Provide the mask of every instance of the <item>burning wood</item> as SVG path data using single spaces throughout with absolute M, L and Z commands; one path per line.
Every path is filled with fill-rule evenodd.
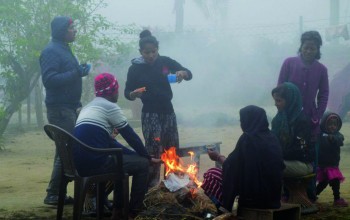
M 173 147 L 164 152 L 161 157 L 165 165 L 166 170 L 165 179 L 158 185 L 149 190 L 145 198 L 144 203 L 146 210 L 140 213 L 136 219 L 140 220 L 157 219 L 170 219 L 174 220 L 179 219 L 197 220 L 202 219 L 209 213 L 216 213 L 216 207 L 207 196 L 206 196 L 201 188 L 202 182 L 197 179 L 198 168 L 193 159 L 194 152 L 189 152 L 191 157 L 191 161 L 189 165 L 185 166 L 180 158 L 176 153 L 176 149 Z
M 183 165 L 183 163 L 181 159 L 176 153 L 176 148 L 172 146 L 169 150 L 165 150 L 165 151 L 161 156 L 162 161 L 163 161 L 166 168 L 166 175 L 165 173 L 166 180 L 170 173 L 173 173 L 177 175 L 188 175 L 191 180 L 199 187 L 202 185 L 202 181 L 201 183 L 197 178 L 198 169 L 197 165 L 193 160 L 194 153 L 192 151 L 188 152 L 191 157 L 191 163 L 187 167 Z
M 192 220 L 197 220 L 202 219 L 209 213 L 216 214 L 216 207 L 211 201 L 204 193 L 202 189 L 197 189 L 196 193 L 193 196 L 189 188 L 184 187 L 175 192 L 170 192 L 165 186 L 163 182 L 158 185 L 150 189 L 145 198 L 144 203 L 146 210 L 142 212 L 137 216 L 136 220 L 162 220 L 166 219 L 177 220 L 183 219 Z

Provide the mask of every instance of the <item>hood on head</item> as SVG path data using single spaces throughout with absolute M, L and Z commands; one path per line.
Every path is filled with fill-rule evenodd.
M 327 122 L 328 122 L 330 118 L 336 118 L 338 122 L 338 126 L 337 131 L 339 131 L 341 129 L 342 125 L 342 121 L 339 115 L 333 112 L 325 112 L 321 120 L 321 124 L 320 125 L 321 131 L 328 134 L 330 132 L 327 129 Z
M 66 35 L 69 25 L 73 23 L 73 21 L 70 17 L 64 16 L 57 16 L 52 20 L 51 25 L 51 34 L 52 38 L 60 41 L 64 41 L 65 33 Z
M 239 111 L 241 126 L 242 130 L 246 133 L 252 134 L 253 135 L 259 132 L 268 130 L 269 122 L 268 124 L 267 116 L 265 110 L 257 106 L 251 105 L 249 105 L 239 110 L 241 111 Z

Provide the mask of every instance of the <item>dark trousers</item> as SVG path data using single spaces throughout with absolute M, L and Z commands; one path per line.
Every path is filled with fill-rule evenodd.
M 49 123 L 57 126 L 71 133 L 72 133 L 76 123 L 77 115 L 76 109 L 72 109 L 64 107 L 57 107 L 53 108 L 51 107 L 47 107 L 47 118 Z M 62 168 L 60 159 L 56 150 L 55 151 L 54 161 L 53 164 L 53 168 L 50 181 L 48 186 L 46 190 L 48 195 L 58 195 L 59 191 L 59 188 L 61 180 Z
M 143 206 L 143 201 L 148 188 L 147 185 L 149 168 L 148 170 L 149 160 L 136 154 L 123 154 L 123 171 L 132 177 L 131 191 L 130 194 L 129 208 L 131 212 L 137 212 L 141 210 Z M 94 175 L 100 173 L 115 172 L 116 162 L 112 157 L 108 157 L 107 161 L 99 168 L 93 170 L 79 171 L 82 176 Z M 115 194 L 116 198 L 114 206 L 118 209 L 123 207 L 122 201 L 123 189 L 122 183 L 117 181 L 114 186 Z
M 329 181 L 325 181 L 321 182 L 317 185 L 316 190 L 317 195 L 318 195 L 327 187 L 328 183 L 332 188 L 334 199 L 335 200 L 339 199 L 340 197 L 340 183 L 339 179 L 333 179 Z
M 312 178 L 308 186 L 307 187 L 307 192 L 308 198 L 312 201 L 316 201 L 317 197 L 316 192 L 316 181 L 317 183 L 316 175 Z M 311 142 L 310 145 L 313 145 L 315 150 L 314 151 L 314 155 L 315 157 L 313 165 L 314 168 L 313 173 L 315 174 L 317 174 L 316 169 L 317 171 L 318 160 L 319 142 L 319 138 L 317 137 L 314 142 Z

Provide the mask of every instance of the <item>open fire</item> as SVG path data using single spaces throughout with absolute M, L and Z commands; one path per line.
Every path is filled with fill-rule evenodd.
M 161 155 L 161 158 L 164 163 L 166 171 L 165 176 L 167 178 L 174 175 L 178 178 L 182 179 L 186 176 L 188 176 L 190 180 L 194 182 L 198 188 L 202 185 L 202 182 L 197 179 L 198 167 L 195 161 L 193 160 L 194 156 L 194 152 L 190 151 L 188 152 L 190 156 L 190 164 L 188 165 L 184 165 L 183 161 L 181 159 L 176 153 L 176 147 L 172 147 L 167 150 Z
M 177 153 L 175 147 L 171 147 L 170 149 L 164 151 L 161 158 L 165 166 L 165 178 L 161 183 L 149 189 L 143 202 L 146 208 L 144 212 L 140 213 L 137 219 L 184 219 L 193 220 L 202 219 L 209 215 L 207 213 L 216 213 L 216 207 L 206 195 L 203 190 L 198 187 L 202 185 L 202 182 L 197 179 L 198 165 L 195 160 L 196 156 L 193 152 L 189 152 L 189 158 L 183 161 Z

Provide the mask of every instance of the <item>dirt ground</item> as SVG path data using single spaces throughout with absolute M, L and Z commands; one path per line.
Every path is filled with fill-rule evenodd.
M 55 219 L 55 207 L 44 205 L 43 202 L 46 192 L 45 190 L 47 186 L 51 172 L 54 152 L 54 146 L 53 142 L 49 140 L 42 130 L 38 130 L 17 134 L 12 134 L 6 135 L 5 146 L 5 150 L 0 151 L 0 219 Z M 179 127 L 181 143 L 204 141 L 222 141 L 221 152 L 225 155 L 232 151 L 241 132 L 240 128 L 237 124 L 236 126 L 214 127 L 209 128 L 197 127 Z M 320 196 L 318 202 L 321 209 L 319 213 L 302 217 L 302 219 L 350 219 L 350 208 L 338 208 L 336 209 L 332 207 L 332 193 L 329 187 Z M 346 138 L 345 145 L 342 151 L 341 169 L 345 177 L 350 176 L 350 123 L 344 123 L 342 131 Z M 215 164 L 205 155 L 201 156 L 200 173 L 202 177 L 203 172 Z M 341 196 L 350 202 L 350 184 L 347 179 L 341 186 Z M 72 206 L 65 206 L 65 219 L 71 219 Z M 73 184 L 69 184 L 68 194 L 73 196 Z M 140 134 L 140 128 L 135 130 Z

